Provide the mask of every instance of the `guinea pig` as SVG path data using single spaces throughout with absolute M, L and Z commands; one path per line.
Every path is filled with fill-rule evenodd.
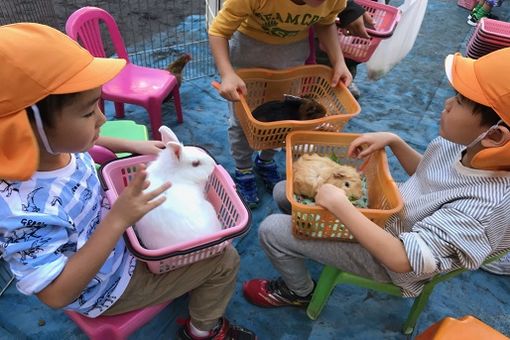
M 305 154 L 298 158 L 293 164 L 293 185 L 295 194 L 311 198 L 315 197 L 320 186 L 327 183 L 333 184 L 339 188 L 343 189 L 349 199 L 359 199 L 362 195 L 362 191 L 361 176 L 354 167 L 346 165 L 341 165 L 327 157 L 322 156 L 315 154 Z

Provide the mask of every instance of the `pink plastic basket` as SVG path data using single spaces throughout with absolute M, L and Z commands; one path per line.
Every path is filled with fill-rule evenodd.
M 469 10 L 472 10 L 478 1 L 479 0 L 458 0 L 457 5 L 461 7 L 465 8 Z
M 251 214 L 244 203 L 235 190 L 235 185 L 230 176 L 220 164 L 216 166 L 206 185 L 206 196 L 213 206 L 222 225 L 222 230 L 211 235 L 175 245 L 159 249 L 146 249 L 140 242 L 133 227 L 129 227 L 124 235 L 127 247 L 135 257 L 142 261 L 146 262 L 150 271 L 157 274 L 163 273 L 221 253 L 227 245 L 231 243 L 233 238 L 243 235 L 249 230 L 251 219 Z M 119 195 L 132 179 L 136 171 L 137 166 L 142 163 L 147 163 L 154 160 L 155 156 L 145 155 L 131 157 L 115 160 L 103 166 L 100 171 L 102 181 L 109 201 L 112 205 Z
M 483 18 L 480 22 L 480 31 L 485 34 L 492 36 L 497 39 L 498 38 L 504 41 L 510 41 L 510 23 L 502 21 L 487 18 Z
M 359 62 L 366 62 L 372 55 L 382 39 L 390 37 L 393 33 L 400 18 L 400 10 L 395 7 L 379 3 L 369 0 L 356 0 L 356 3 L 362 6 L 372 17 L 375 23 L 374 28 L 367 28 L 367 32 L 371 37 L 370 39 L 344 35 L 344 29 L 338 29 L 339 41 L 344 57 Z

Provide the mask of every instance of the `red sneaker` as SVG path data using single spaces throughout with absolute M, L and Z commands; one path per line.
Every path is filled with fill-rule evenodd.
M 312 297 L 313 291 L 305 297 L 300 297 L 288 288 L 281 277 L 276 280 L 253 279 L 248 281 L 243 284 L 243 292 L 246 299 L 251 303 L 258 306 L 271 308 L 274 307 L 288 306 L 305 307 L 308 305 Z

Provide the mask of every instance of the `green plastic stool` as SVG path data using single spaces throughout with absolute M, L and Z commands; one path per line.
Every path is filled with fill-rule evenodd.
M 147 129 L 145 125 L 138 124 L 133 121 L 129 120 L 111 120 L 104 123 L 100 130 L 100 135 L 103 136 L 121 138 L 131 140 L 148 140 L 148 134 Z M 129 153 L 118 153 L 117 156 L 118 158 L 130 155 Z
M 342 271 L 334 267 L 326 265 L 322 272 L 314 292 L 312 299 L 307 308 L 307 314 L 312 321 L 317 319 L 325 305 L 335 286 L 339 284 L 350 284 L 397 296 L 402 297 L 401 292 L 399 287 L 391 283 L 383 283 Z M 411 335 L 413 332 L 419 317 L 421 313 L 427 304 L 429 298 L 436 284 L 454 277 L 468 270 L 466 269 L 458 269 L 448 273 L 437 275 L 425 285 L 420 295 L 416 297 L 403 327 L 402 332 L 406 335 Z M 510 248 L 486 258 L 485 264 L 489 263 L 498 259 L 507 253 Z

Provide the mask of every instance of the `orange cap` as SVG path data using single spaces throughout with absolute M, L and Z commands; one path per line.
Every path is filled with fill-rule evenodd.
M 510 126 L 510 48 L 504 48 L 486 55 L 476 60 L 474 59 L 462 57 L 459 53 L 447 56 L 445 63 L 445 68 L 447 76 L 451 84 L 459 93 L 475 102 L 492 108 L 506 124 Z M 471 165 L 473 168 L 489 170 L 510 170 L 510 141 L 506 143 L 498 147 L 486 148 L 478 152 L 471 160 Z
M 63 33 L 48 26 L 32 23 L 20 23 L 10 25 L 0 26 L 0 82 L 3 86 L 0 92 L 0 179 L 13 180 L 25 180 L 30 178 L 37 168 L 39 154 L 37 141 L 32 131 L 25 109 L 51 94 L 60 94 L 80 92 L 99 87 L 117 75 L 125 65 L 125 60 L 119 59 L 96 58 Z
M 474 59 L 463 57 L 458 53 L 446 57 L 445 64 L 445 68 L 447 76 L 451 84 L 459 93 L 477 103 L 493 108 L 496 112 L 507 125 L 510 125 L 510 48 L 504 48 L 486 55 L 478 59 Z

